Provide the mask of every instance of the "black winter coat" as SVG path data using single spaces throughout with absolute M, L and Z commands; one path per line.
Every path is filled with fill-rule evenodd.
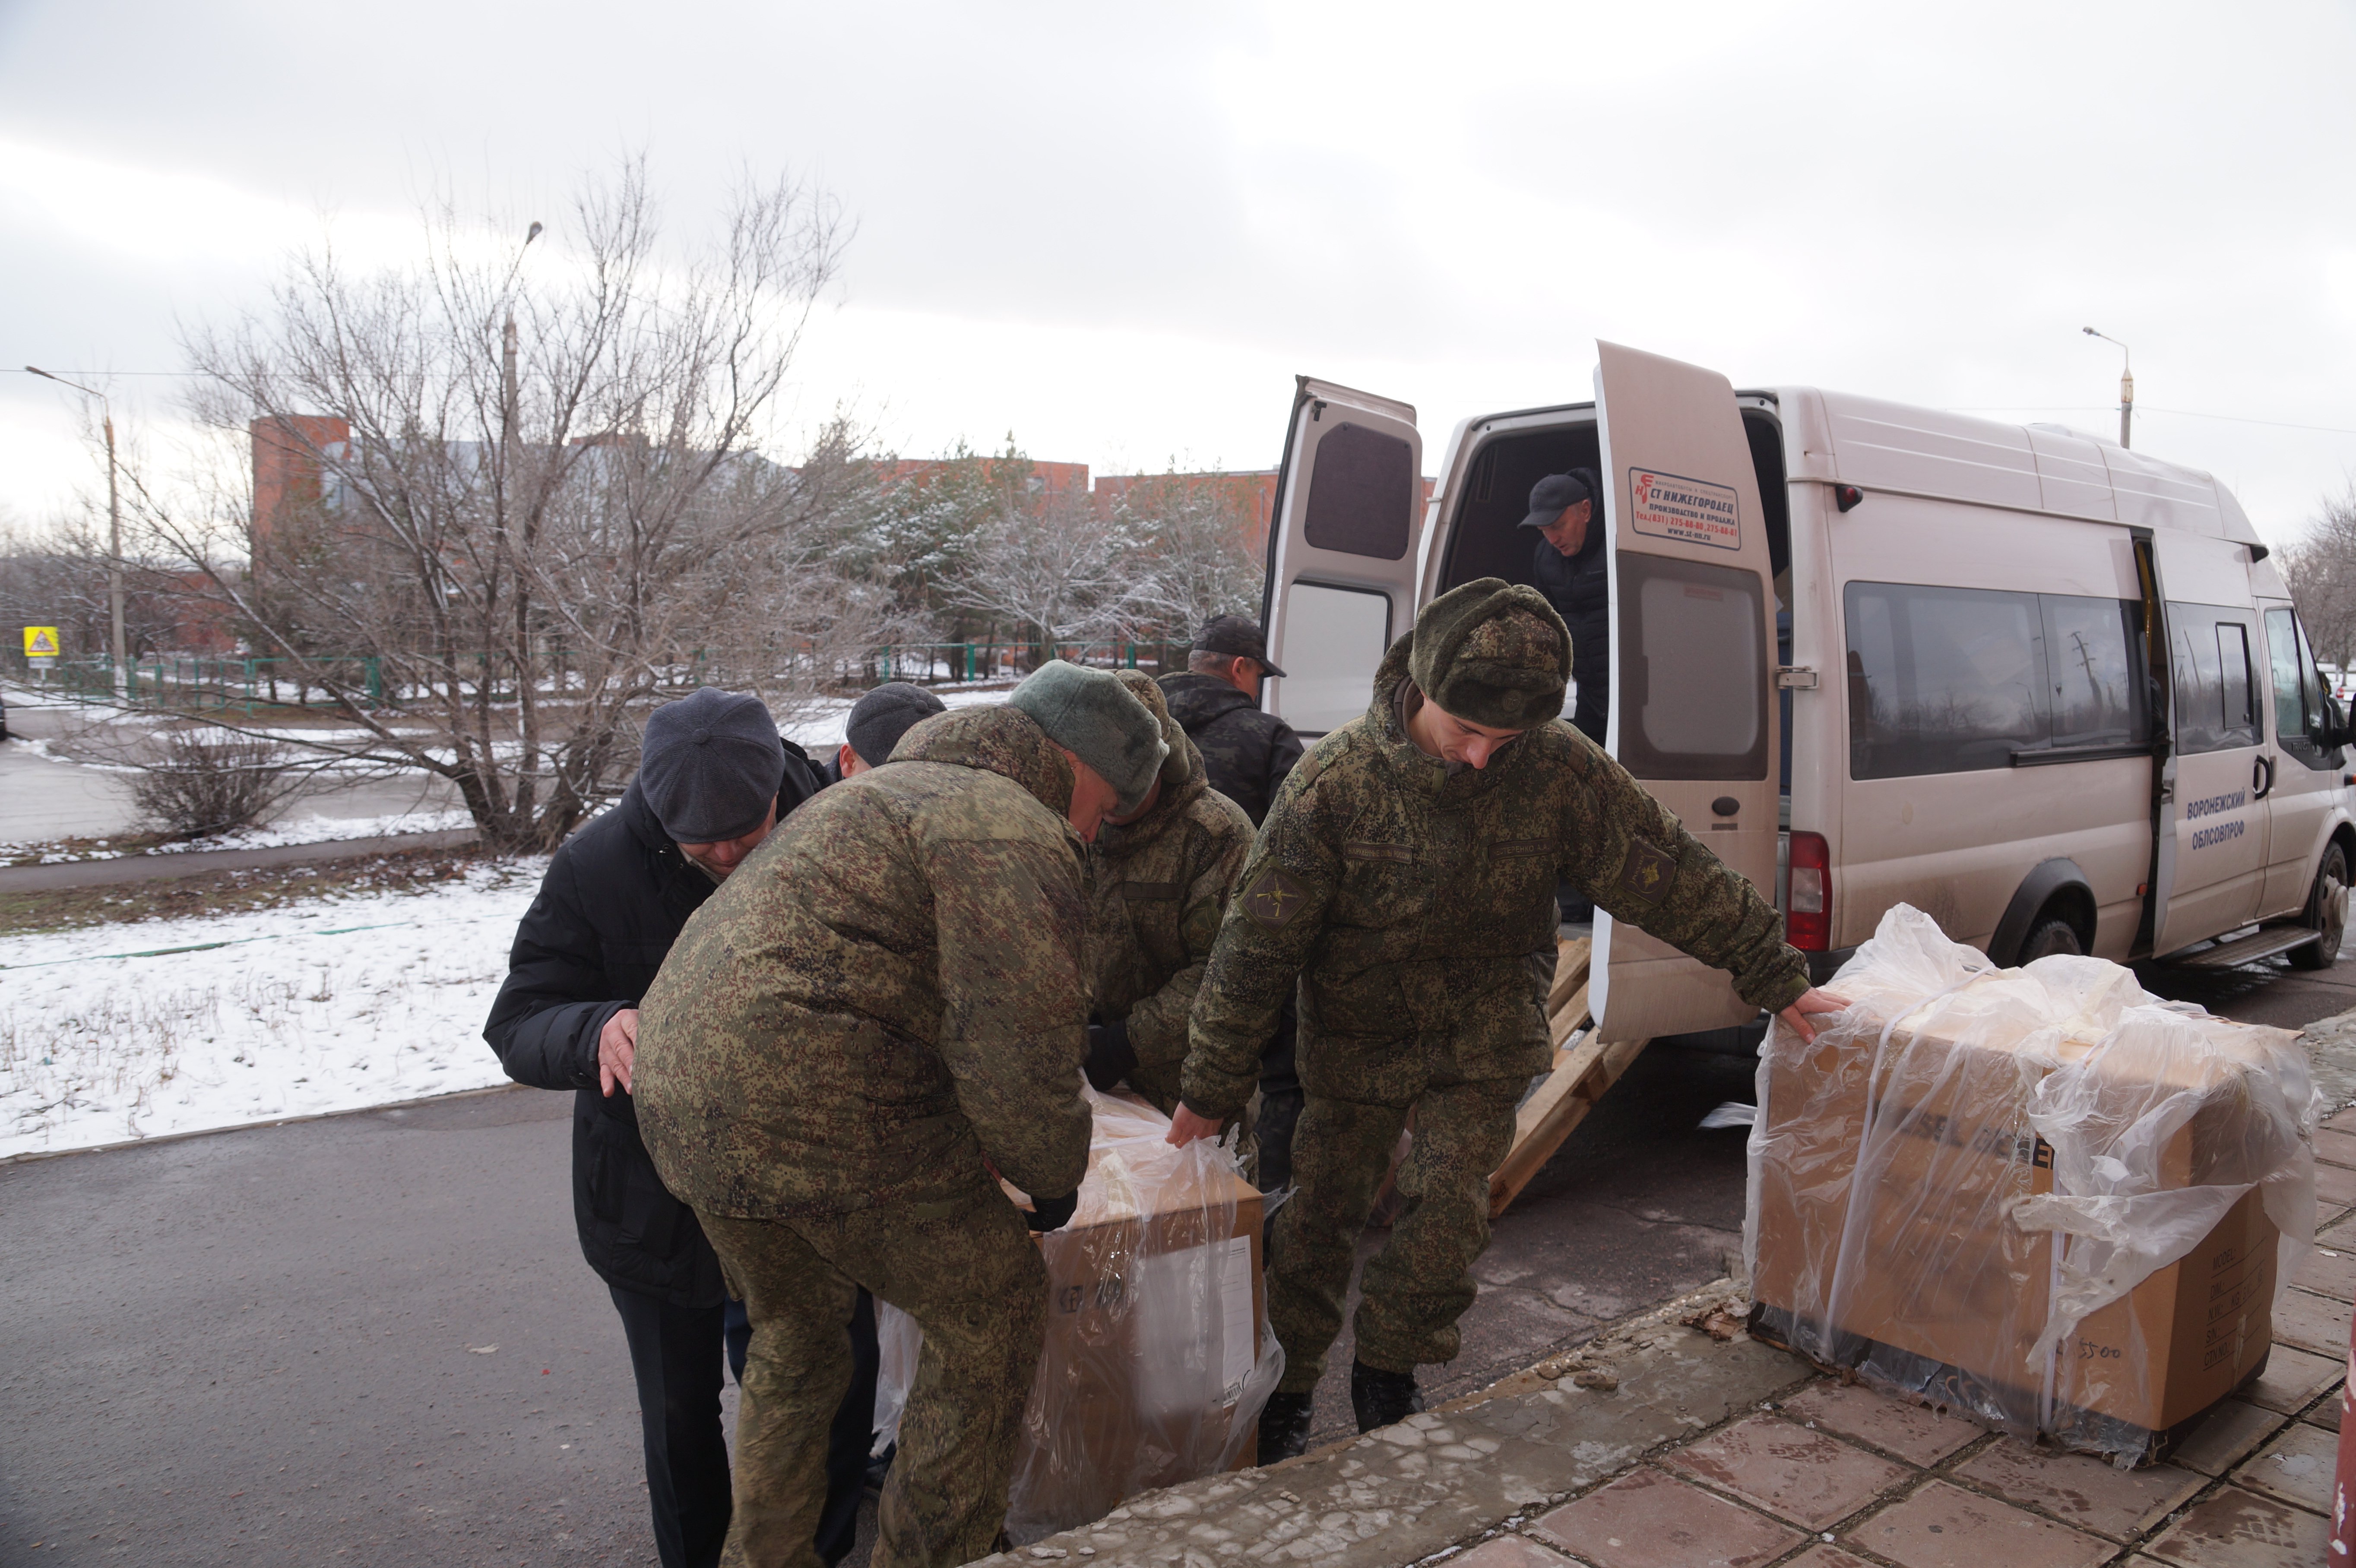
M 1565 621 L 1571 636 L 1573 677 L 1578 692 L 1572 724 L 1599 745 L 1603 744 L 1609 703 L 1610 672 L 1609 569 L 1601 518 L 1591 524 L 1582 549 L 1574 556 L 1565 557 L 1542 537 L 1537 539 L 1533 568 L 1534 584 Z
M 1204 759 L 1211 787 L 1243 807 L 1256 828 L 1263 822 L 1277 792 L 1304 752 L 1301 740 L 1285 720 L 1262 710 L 1256 700 L 1228 683 L 1210 675 L 1188 671 L 1163 676 L 1159 682 L 1173 718 L 1195 743 Z
M 718 886 L 668 837 L 634 781 L 616 806 L 576 832 L 557 852 L 517 933 L 508 974 L 483 1032 L 511 1079 L 530 1086 L 574 1091 L 573 1183 L 577 1230 L 586 1262 L 609 1284 L 686 1307 L 711 1307 L 725 1298 L 718 1262 L 692 1211 L 665 1189 L 641 1140 L 632 1098 L 618 1088 L 609 1099 L 599 1091 L 598 1035 L 616 1012 L 637 1006 L 688 919 Z M 821 787 L 819 771 L 789 741 L 787 770 L 777 802 L 780 819 Z

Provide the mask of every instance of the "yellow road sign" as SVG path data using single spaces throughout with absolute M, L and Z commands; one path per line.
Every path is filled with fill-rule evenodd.
M 24 652 L 27 658 L 54 658 L 60 653 L 59 629 L 53 626 L 28 626 L 23 628 Z

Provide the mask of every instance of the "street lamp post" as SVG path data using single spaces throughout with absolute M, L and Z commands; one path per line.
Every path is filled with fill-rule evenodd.
M 502 330 L 502 461 L 508 460 L 514 439 L 519 417 L 519 378 L 518 374 L 519 332 L 513 315 L 513 300 L 510 293 Z M 543 230 L 543 224 L 533 219 L 511 267 L 507 284 L 510 290 L 526 251 Z
M 118 694 L 127 694 L 127 658 L 116 450 L 110 400 L 102 393 L 27 364 L 25 370 L 99 400 L 102 409 L 102 424 L 108 461 L 110 539 L 109 589 L 113 680 Z
M 2120 386 L 2120 443 L 2123 449 L 2131 449 L 2131 421 L 2134 399 L 2134 385 L 2131 371 L 2131 354 L 2125 344 L 2100 332 L 2091 326 L 2082 328 L 2085 335 L 2112 343 L 2123 349 L 2123 372 Z

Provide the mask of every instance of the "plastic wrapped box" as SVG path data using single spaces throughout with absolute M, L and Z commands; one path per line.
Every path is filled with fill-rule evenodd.
M 1232 1150 L 1205 1139 L 1177 1149 L 1166 1143 L 1170 1120 L 1141 1102 L 1087 1092 L 1094 1115 L 1089 1167 L 1071 1223 L 1037 1239 L 1050 1276 L 1047 1324 L 1040 1367 L 1026 1410 L 1010 1494 L 1007 1531 L 1019 1544 L 1097 1520 L 1140 1492 L 1252 1464 L 1258 1415 L 1282 1372 L 1283 1355 L 1268 1326 L 1261 1260 L 1263 1199 L 1239 1174 Z M 894 1435 L 922 1340 L 915 1323 L 896 1309 L 880 1305 L 879 1444 Z
M 2287 1031 L 2233 1023 L 2144 993 L 2127 969 L 2100 959 L 2060 955 L 2008 971 L 1943 934 L 1928 915 L 1899 905 L 1829 987 L 1853 1005 L 1807 1046 L 1778 1027 L 1761 1048 L 1758 1118 L 1751 1138 L 1746 1248 L 1753 1282 L 1755 1335 L 1990 1424 L 2134 1464 L 2164 1453 L 2177 1430 L 2263 1370 L 2271 1344 L 2271 1308 L 2312 1241 L 2314 1095 L 2304 1050 Z

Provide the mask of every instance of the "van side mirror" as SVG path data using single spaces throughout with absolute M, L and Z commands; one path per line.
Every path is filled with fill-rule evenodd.
M 2325 752 L 2337 751 L 2350 744 L 2356 735 L 2352 734 L 2348 713 L 2337 698 L 2327 695 L 2323 698 L 2324 710 L 2322 717 L 2321 732 L 2317 738 L 2319 746 Z

